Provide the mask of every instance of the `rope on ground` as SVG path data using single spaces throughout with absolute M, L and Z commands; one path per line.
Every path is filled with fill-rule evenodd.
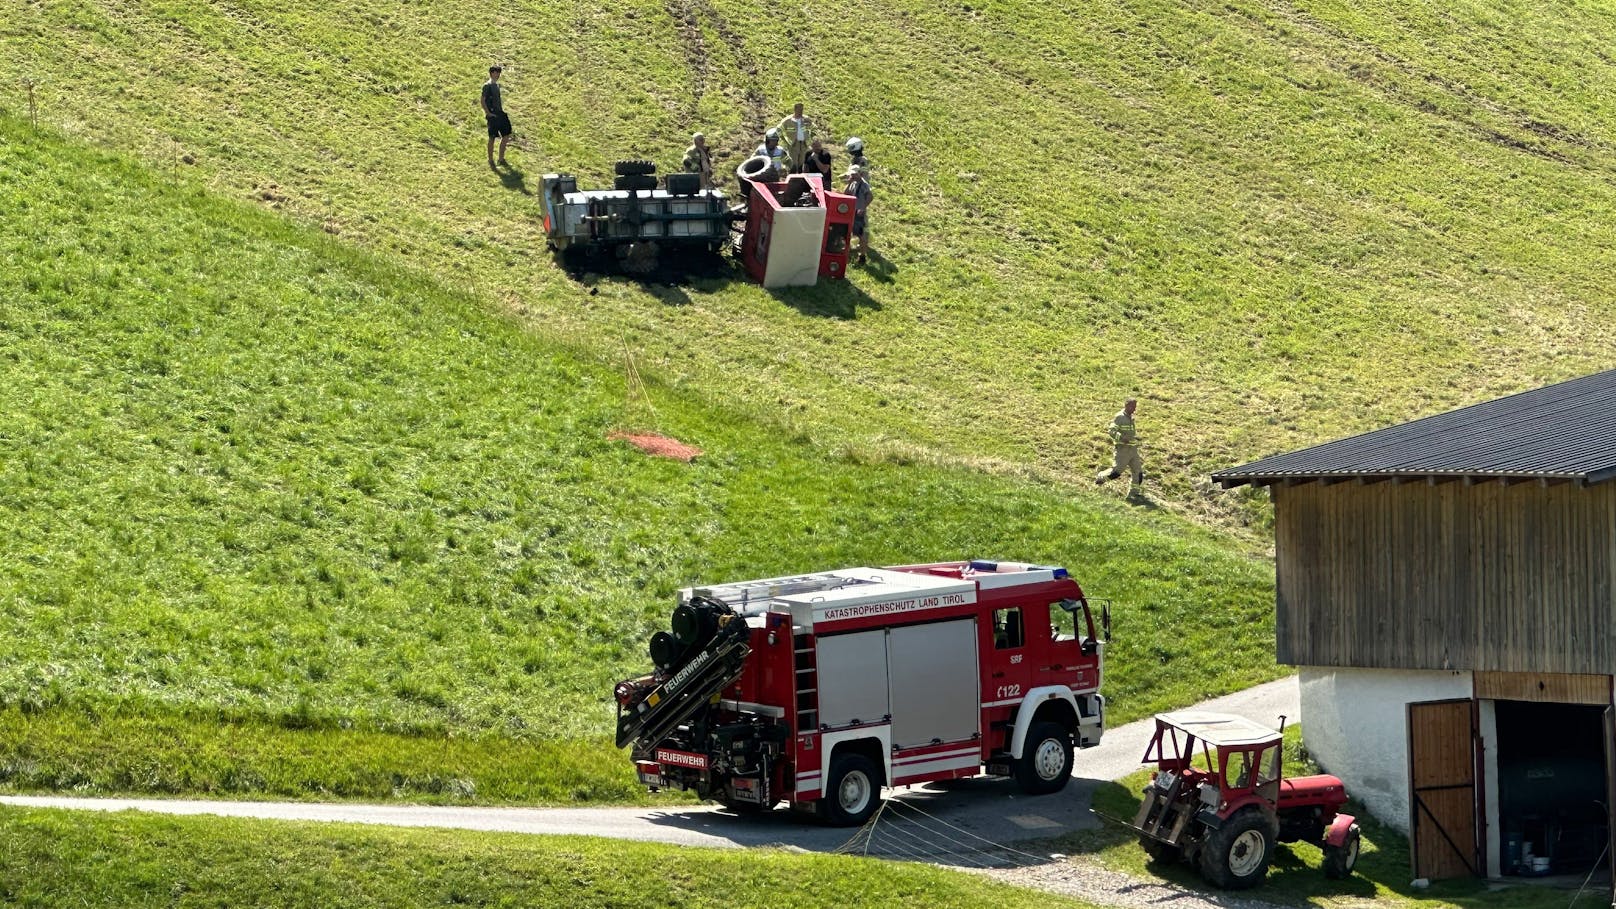
M 636 364 L 626 334 L 622 339 L 625 367 L 626 395 L 630 409 L 637 402 L 643 404 L 650 414 L 654 426 L 657 413 Z
M 834 852 L 841 854 L 886 856 L 937 864 L 953 864 L 985 869 L 1042 865 L 1050 861 L 1049 857 L 1028 852 L 990 839 L 939 817 L 914 804 L 898 799 L 887 799 L 866 824 Z

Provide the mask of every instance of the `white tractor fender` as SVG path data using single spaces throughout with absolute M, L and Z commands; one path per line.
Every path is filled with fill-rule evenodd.
M 1025 740 L 1038 708 L 1047 701 L 1056 700 L 1064 700 L 1072 709 L 1074 716 L 1082 716 L 1071 690 L 1065 686 L 1044 686 L 1029 690 L 1019 706 L 1011 739 L 1010 752 L 1012 758 L 1020 759 Z

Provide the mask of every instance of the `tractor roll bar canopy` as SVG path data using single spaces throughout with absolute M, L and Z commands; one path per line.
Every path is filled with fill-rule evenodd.
M 1156 715 L 1158 724 L 1177 728 L 1215 747 L 1251 747 L 1272 744 L 1282 739 L 1281 734 L 1261 724 L 1236 715 L 1204 711 L 1180 711 Z

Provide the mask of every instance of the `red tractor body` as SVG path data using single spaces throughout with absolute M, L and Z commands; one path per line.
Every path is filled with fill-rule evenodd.
M 1183 859 L 1196 863 L 1204 877 L 1217 886 L 1234 889 L 1254 886 L 1265 878 L 1275 843 L 1303 840 L 1320 844 L 1325 852 L 1325 873 L 1333 878 L 1350 874 L 1358 856 L 1359 834 L 1353 817 L 1339 812 L 1347 799 L 1342 781 L 1328 774 L 1284 780 L 1282 773 L 1282 734 L 1241 717 L 1200 711 L 1187 711 L 1156 716 L 1157 728 L 1143 759 L 1157 767 L 1133 824 L 1147 853 L 1159 861 Z

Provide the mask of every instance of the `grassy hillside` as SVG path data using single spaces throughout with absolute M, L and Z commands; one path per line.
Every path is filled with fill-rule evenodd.
M 648 377 L 711 395 L 824 446 L 870 457 L 920 457 L 1079 478 L 1103 459 L 1099 428 L 1125 393 L 1139 392 L 1149 458 L 1176 507 L 1228 514 L 1239 502 L 1203 489 L 1206 469 L 1611 365 L 1616 317 L 1605 283 L 1613 262 L 1615 14 L 1598 3 L 1465 0 L 1437 5 L 1323 0 L 1107 0 L 1060 14 L 1032 1 L 829 0 L 769 16 L 738 0 L 615 0 L 608 4 L 518 0 L 466 9 L 360 0 L 337 7 L 301 0 L 46 1 L 0 10 L 0 104 L 22 110 L 21 77 L 37 78 L 43 119 L 73 134 L 139 150 L 147 159 L 434 272 L 605 361 L 633 348 Z M 734 157 L 799 98 L 837 134 L 864 135 L 876 166 L 875 237 L 887 263 L 838 286 L 778 294 L 719 280 L 688 289 L 571 281 L 544 254 L 530 191 L 542 171 L 565 168 L 599 180 L 614 158 L 647 155 L 671 165 L 696 127 Z M 506 62 L 509 103 L 526 149 L 513 155 L 526 174 L 496 178 L 484 169 L 474 91 L 489 60 Z
M 667 622 L 675 588 L 692 583 L 831 567 L 978 555 L 1017 556 L 1069 564 L 1091 594 L 1115 602 L 1118 630 L 1106 683 L 1117 720 L 1273 677 L 1269 569 L 1177 519 L 1068 495 L 1046 485 L 954 468 L 835 456 L 692 392 L 650 384 L 643 398 L 629 391 L 619 369 L 592 364 L 481 302 L 320 233 L 122 159 L 0 120 L 0 208 L 19 214 L 0 235 L 0 413 L 0 523 L 8 535 L 0 574 L 0 784 L 14 787 L 502 801 L 620 800 L 644 797 L 608 741 L 611 684 L 647 670 L 646 637 Z M 692 464 L 650 458 L 607 435 L 617 427 L 661 429 L 706 451 Z M 1216 648 L 1225 658 L 1208 666 L 1191 657 Z
M 765 906 L 829 907 L 871 904 L 924 907 L 1069 907 L 1079 909 L 1084 904 L 993 883 L 972 875 L 924 865 L 762 850 L 713 850 L 571 838 L 429 830 L 393 830 L 329 824 L 296 824 L 214 818 L 165 818 L 128 813 L 105 815 L 0 808 L 0 904 L 27 907 L 259 907 L 263 909 L 461 906 L 498 907 L 570 906 L 576 909 Z

